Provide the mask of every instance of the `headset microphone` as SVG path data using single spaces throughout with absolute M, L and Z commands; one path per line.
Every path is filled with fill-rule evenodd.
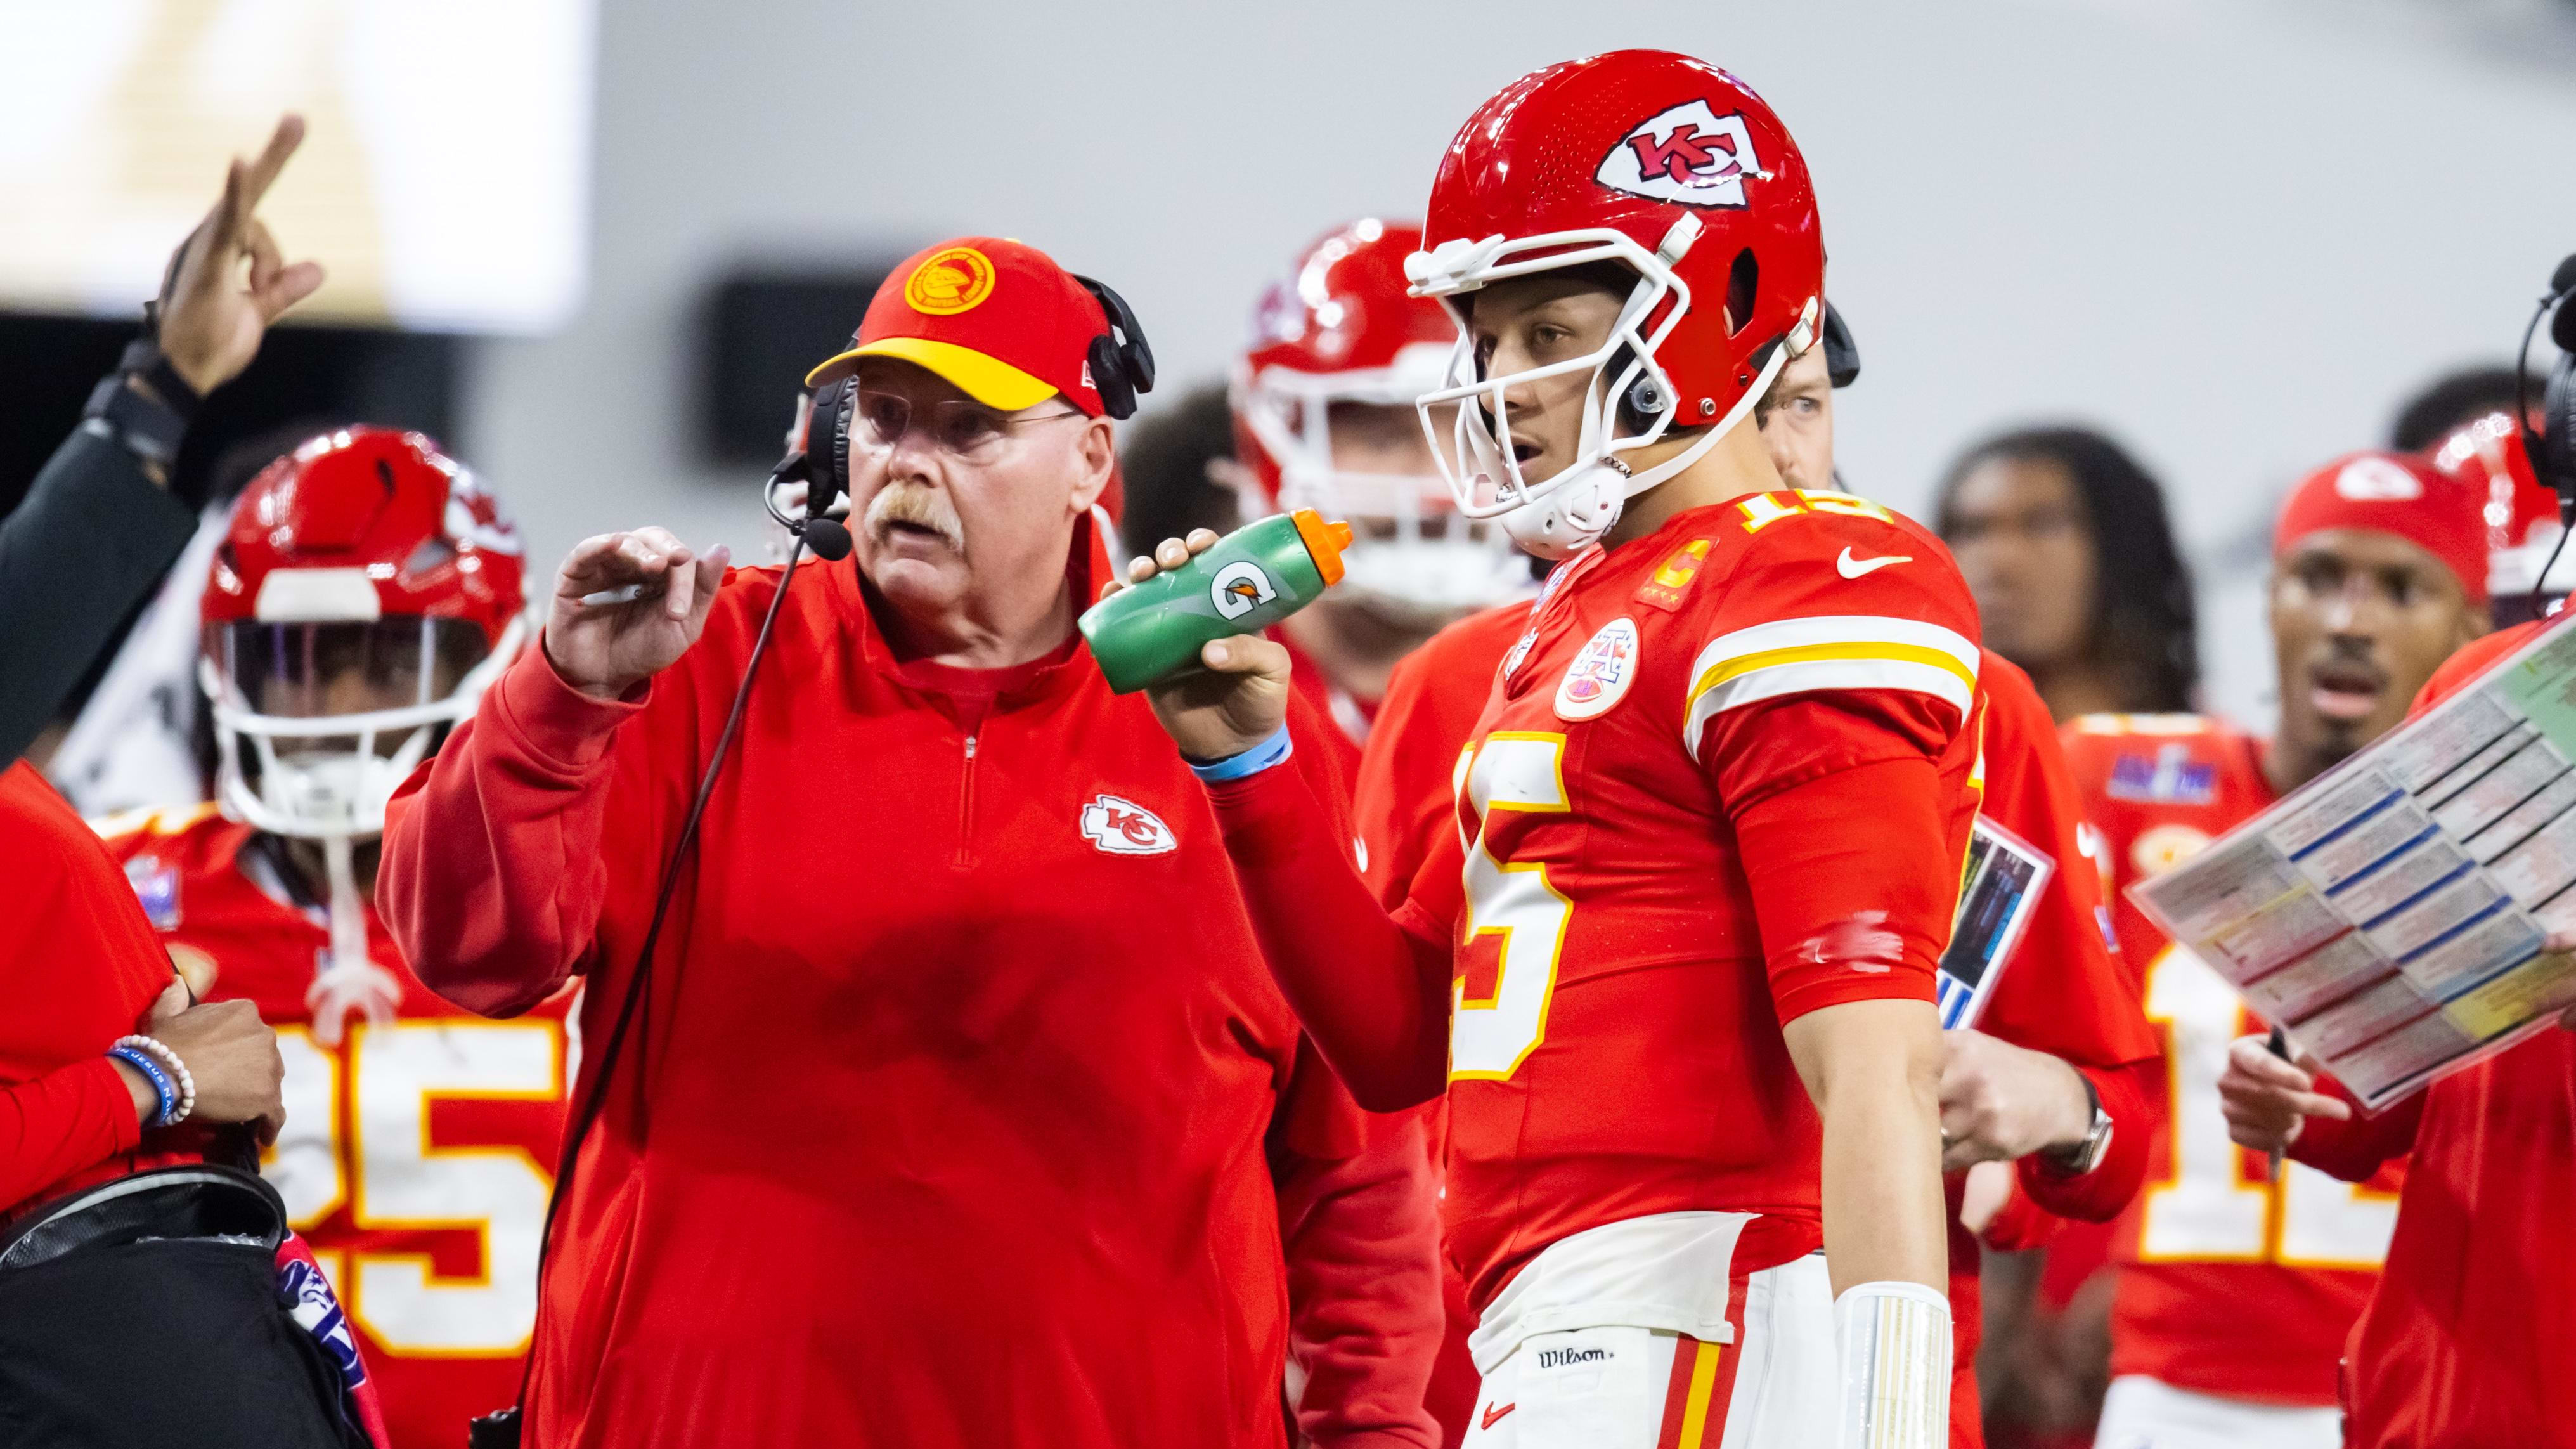
M 846 493 L 846 483 L 834 461 L 846 457 L 846 439 L 854 380 L 846 379 L 812 395 L 789 453 L 774 467 L 763 491 L 764 505 L 772 517 L 815 556 L 834 563 L 850 556 L 854 543 L 846 524 L 826 515 L 834 503 Z M 777 506 L 774 496 L 779 484 L 802 481 L 808 486 L 803 514 L 792 518 Z M 813 430 L 819 425 L 831 429 L 830 436 L 817 440 Z

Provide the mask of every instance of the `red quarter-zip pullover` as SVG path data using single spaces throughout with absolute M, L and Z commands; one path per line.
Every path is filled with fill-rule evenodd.
M 1115 697 L 1079 647 L 1021 670 L 967 675 L 895 660 L 848 562 L 800 567 L 657 951 L 646 1002 L 557 1225 L 545 1276 L 530 1407 L 536 1445 L 1275 1445 L 1281 1440 L 1281 1364 L 1293 1336 L 1309 1385 L 1300 1425 L 1323 1444 L 1432 1444 L 1419 1393 L 1438 1334 L 1434 1209 L 1417 1128 L 1372 1127 L 1307 1049 L 1258 954 L 1209 805 L 1140 696 Z M 393 804 L 377 904 L 421 977 L 450 999 L 490 1014 L 517 1011 L 586 971 L 585 1041 L 604 1042 L 646 927 L 658 876 L 780 575 L 770 569 L 733 572 L 699 643 L 632 702 L 604 703 L 570 690 L 531 649 Z M 1329 751 L 1302 743 L 1331 724 L 1298 708 L 1299 763 L 1322 798 L 1342 798 Z M 1084 600 L 1106 564 L 1083 526 L 1068 582 Z

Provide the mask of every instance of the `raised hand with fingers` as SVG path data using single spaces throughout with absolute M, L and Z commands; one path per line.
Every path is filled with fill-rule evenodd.
M 1201 649 L 1202 670 L 1184 673 L 1144 690 L 1158 718 L 1186 758 L 1207 763 L 1240 754 L 1273 735 L 1284 723 L 1290 695 L 1290 657 L 1282 644 L 1249 634 L 1211 640 Z M 1217 533 L 1201 528 L 1182 538 L 1166 538 L 1150 556 L 1138 556 L 1129 566 L 1126 583 L 1143 583 L 1163 570 L 1179 568 L 1220 541 Z M 1102 591 L 1103 598 L 1125 585 L 1114 578 Z
M 179 249 L 159 303 L 159 348 L 182 380 L 202 395 L 237 376 L 255 356 L 269 323 L 320 288 L 325 274 L 317 261 L 288 262 L 255 211 L 304 136 L 304 120 L 290 113 L 282 117 L 261 154 L 249 163 L 236 159 L 230 164 L 221 198 Z
M 666 529 L 649 527 L 589 538 L 570 551 L 559 571 L 544 640 L 548 659 L 566 683 L 599 699 L 616 699 L 680 657 L 700 637 L 729 562 L 729 550 L 720 546 L 701 557 Z

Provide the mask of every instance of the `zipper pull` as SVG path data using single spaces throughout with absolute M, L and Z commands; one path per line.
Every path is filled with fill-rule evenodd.
M 971 760 L 975 758 L 977 752 L 978 736 L 969 735 L 964 738 L 964 755 L 967 760 Z

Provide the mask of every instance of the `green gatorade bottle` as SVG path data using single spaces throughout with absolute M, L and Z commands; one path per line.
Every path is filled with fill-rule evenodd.
M 1311 509 L 1258 520 L 1233 532 L 1183 566 L 1121 589 L 1087 609 L 1078 625 L 1114 692 L 1131 693 L 1196 666 L 1202 646 L 1211 639 L 1256 632 L 1303 608 L 1344 576 L 1341 554 L 1353 538 L 1348 522 L 1327 522 Z

